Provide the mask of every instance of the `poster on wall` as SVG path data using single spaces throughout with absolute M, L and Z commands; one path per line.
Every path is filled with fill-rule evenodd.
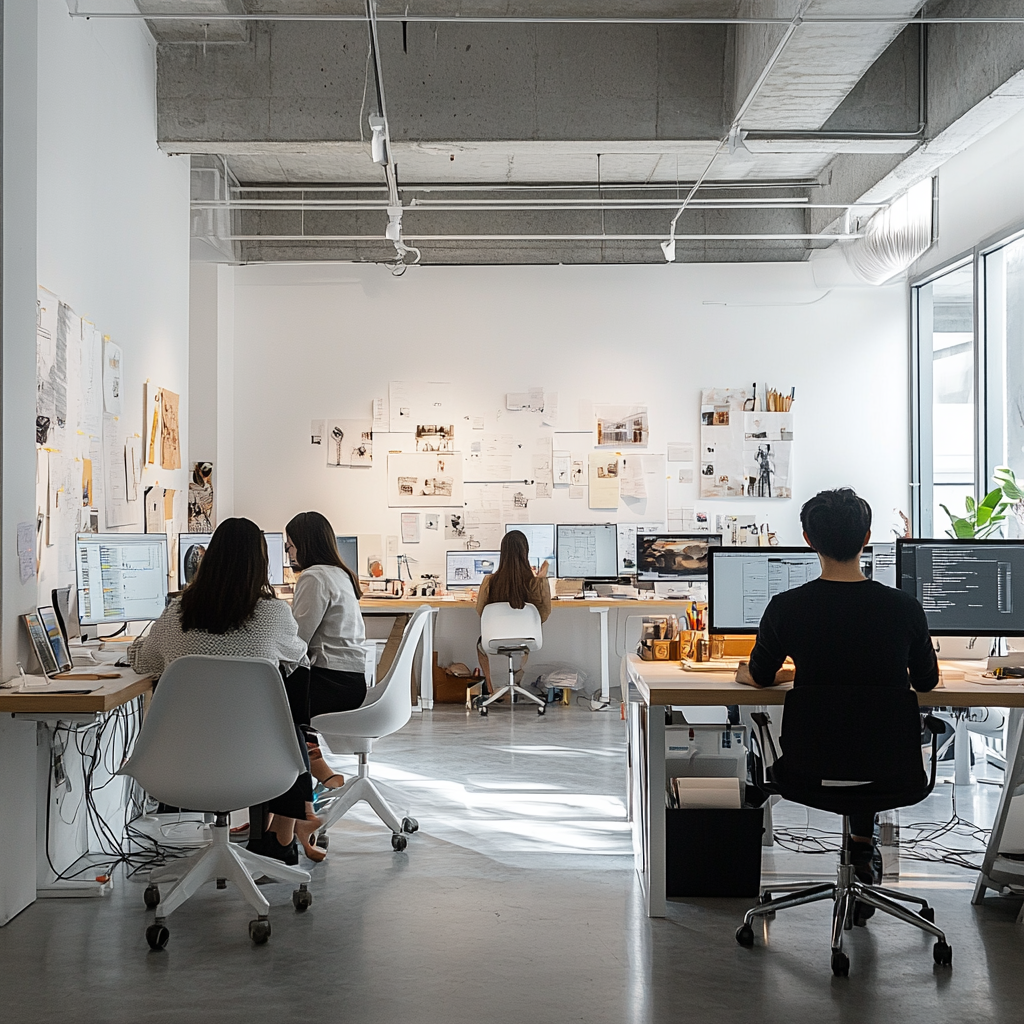
M 744 497 L 746 489 L 746 477 L 744 469 L 744 408 L 748 397 L 746 389 L 712 388 L 702 390 L 701 405 L 700 498 Z
M 160 394 L 161 429 L 161 445 L 160 464 L 163 469 L 171 470 L 181 468 L 179 422 L 178 414 L 179 404 L 179 395 L 166 389 L 161 389 Z
M 596 447 L 629 448 L 647 448 L 649 432 L 647 407 L 643 405 L 625 406 L 600 405 L 594 407 L 595 425 L 595 443 Z
M 589 507 L 593 509 L 618 508 L 620 493 L 619 468 L 619 457 L 617 453 L 593 452 L 588 454 L 589 477 Z
M 373 433 L 370 421 L 354 420 L 329 420 L 326 427 L 325 441 L 327 465 L 334 468 L 345 467 L 372 466 L 373 450 Z
M 388 507 L 422 507 L 463 506 L 463 464 L 461 454 L 427 453 L 393 453 L 388 456 Z
M 216 526 L 213 513 L 214 491 L 212 478 L 213 472 L 213 463 L 208 461 L 193 463 L 192 474 L 188 490 L 187 532 L 203 534 L 212 533 Z
M 66 418 L 66 346 L 62 356 L 58 357 L 58 310 L 61 304 L 56 296 L 40 287 L 37 302 L 36 359 L 36 444 L 46 444 L 51 442 L 51 435 L 58 427 L 58 407 L 63 406 L 63 414 Z

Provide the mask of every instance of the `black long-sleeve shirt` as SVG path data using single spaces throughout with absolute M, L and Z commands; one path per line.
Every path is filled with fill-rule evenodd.
M 922 607 L 912 596 L 874 581 L 844 582 L 818 579 L 773 597 L 761 618 L 757 639 L 748 664 L 752 678 L 761 686 L 773 686 L 775 675 L 788 655 L 796 666 L 794 685 L 863 685 L 907 687 L 926 693 L 938 684 L 938 667 Z

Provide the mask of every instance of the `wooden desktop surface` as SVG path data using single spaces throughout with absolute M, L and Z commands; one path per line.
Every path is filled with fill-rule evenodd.
M 792 684 L 783 684 L 768 688 L 758 688 L 734 682 L 734 671 L 686 672 L 678 662 L 644 660 L 629 654 L 630 674 L 646 703 L 650 705 L 782 705 Z M 975 706 L 1024 707 L 1024 680 L 1013 682 L 989 680 L 980 681 L 985 668 L 984 662 L 942 661 L 939 666 L 951 676 L 963 673 L 963 678 L 944 678 L 939 687 L 929 692 L 918 695 L 921 703 L 927 706 L 971 707 Z
M 88 714 L 106 712 L 128 703 L 137 697 L 151 693 L 154 685 L 154 674 L 140 675 L 127 668 L 107 666 L 97 666 L 93 671 L 116 671 L 121 673 L 121 678 L 108 680 L 83 680 L 81 687 L 97 687 L 87 694 L 47 693 L 43 692 L 23 693 L 0 690 L 0 713 Z M 75 688 L 75 679 L 53 680 L 50 685 L 53 691 Z M 81 668 L 83 674 L 91 669 Z

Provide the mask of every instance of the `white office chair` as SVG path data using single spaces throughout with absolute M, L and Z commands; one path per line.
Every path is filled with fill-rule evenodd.
M 510 703 L 514 705 L 516 694 L 520 694 L 538 705 L 538 714 L 543 715 L 546 710 L 545 702 L 541 698 L 515 682 L 513 655 L 517 653 L 527 653 L 542 649 L 542 626 L 539 611 L 533 604 L 527 604 L 521 609 L 514 609 L 506 601 L 486 605 L 481 616 L 481 645 L 487 655 L 504 655 L 508 661 L 508 683 L 479 704 L 482 716 L 488 715 L 488 706 L 509 693 Z
M 259 876 L 298 884 L 292 902 L 299 912 L 311 906 L 310 873 L 229 844 L 229 812 L 267 801 L 285 792 L 306 769 L 279 670 L 269 659 L 188 656 L 175 660 L 161 676 L 132 756 L 119 773 L 134 778 L 152 797 L 165 803 L 215 814 L 211 844 L 187 858 L 176 859 L 152 870 L 145 894 L 146 906 L 156 909 L 156 919 L 145 934 L 152 949 L 164 949 L 169 938 L 166 918 L 205 882 L 216 879 L 218 888 L 225 888 L 227 879 L 233 881 L 259 916 L 248 925 L 251 939 L 259 945 L 270 937 L 269 904 L 252 879 Z M 172 881 L 176 883 L 163 895 L 158 884 Z
M 359 759 L 357 778 L 346 783 L 339 795 L 316 805 L 316 812 L 324 823 L 317 837 L 317 845 L 327 847 L 327 830 L 359 801 L 367 802 L 392 832 L 392 848 L 400 852 L 407 847 L 407 834 L 416 832 L 419 824 L 411 817 L 399 818 L 370 776 L 369 757 L 375 740 L 398 731 L 407 724 L 411 716 L 410 690 L 414 657 L 431 609 L 425 605 L 417 609 L 407 624 L 396 656 L 384 679 L 368 690 L 363 704 L 357 709 L 314 716 L 310 726 L 319 733 L 328 750 L 336 754 L 357 754 Z

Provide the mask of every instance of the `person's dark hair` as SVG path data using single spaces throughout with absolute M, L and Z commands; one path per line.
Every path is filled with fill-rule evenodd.
M 355 571 L 345 564 L 338 551 L 336 538 L 332 526 L 325 516 L 315 511 L 298 513 L 286 526 L 286 534 L 296 548 L 296 565 L 301 570 L 316 565 L 331 565 L 342 569 L 350 578 L 357 600 L 364 596 Z
M 514 530 L 507 533 L 501 542 L 499 567 L 489 578 L 488 595 L 490 602 L 507 602 L 512 608 L 521 609 L 530 601 L 535 576 L 529 562 L 529 541 L 522 531 Z
M 222 522 L 214 532 L 192 580 L 181 595 L 181 624 L 184 631 L 199 629 L 219 635 L 239 628 L 252 617 L 259 600 L 276 597 L 268 581 L 268 551 L 263 533 L 256 524 L 246 518 L 230 518 Z
M 800 516 L 802 526 L 814 550 L 837 561 L 850 561 L 859 554 L 872 523 L 872 513 L 869 504 L 849 487 L 820 491 L 802 506 Z

